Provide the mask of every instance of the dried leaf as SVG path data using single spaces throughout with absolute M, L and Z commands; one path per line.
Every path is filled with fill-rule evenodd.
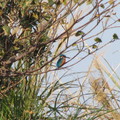
M 110 4 L 114 4 L 114 0 L 109 0 L 108 3 Z
M 100 15 L 101 14 L 96 14 L 96 17 L 99 17 Z

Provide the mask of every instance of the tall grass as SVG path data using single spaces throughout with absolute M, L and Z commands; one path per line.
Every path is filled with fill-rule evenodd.
M 50 78 L 43 75 L 36 75 L 24 77 L 22 77 L 21 82 L 20 80 L 18 85 L 17 82 L 13 88 L 11 87 L 5 91 L 5 90 L 0 92 L 5 96 L 1 95 L 0 104 L 0 119 L 3 120 L 108 120 L 110 119 L 115 120 L 119 120 L 120 116 L 119 111 L 119 97 L 118 99 L 119 91 L 118 92 L 119 88 L 117 90 L 116 88 L 118 85 L 114 83 L 115 79 L 117 83 L 117 80 L 112 76 L 112 77 L 108 74 L 109 69 L 106 70 L 105 65 L 103 67 L 103 64 L 98 60 L 94 60 L 90 69 L 94 70 L 92 71 L 94 72 L 86 72 L 87 76 L 85 76 L 82 78 L 71 80 L 67 82 L 61 82 L 61 81 L 64 77 L 67 78 L 64 74 L 61 78 L 58 77 L 56 71 L 54 74 L 54 78 L 53 76 L 54 81 L 50 81 L 49 79 Z M 114 86 L 114 89 L 111 85 L 110 82 L 113 82 Z M 85 79 L 83 83 L 79 82 L 83 79 Z M 109 81 L 107 81 L 106 77 L 109 77 Z M 95 77 L 98 73 L 99 75 L 100 76 Z M 110 64 L 109 67 L 111 68 Z M 95 70 L 96 72 L 93 71 Z

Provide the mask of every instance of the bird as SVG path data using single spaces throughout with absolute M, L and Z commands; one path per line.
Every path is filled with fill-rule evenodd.
M 59 68 L 65 64 L 66 62 L 66 58 L 70 58 L 63 54 L 60 54 L 60 58 L 58 60 L 56 64 L 57 68 Z

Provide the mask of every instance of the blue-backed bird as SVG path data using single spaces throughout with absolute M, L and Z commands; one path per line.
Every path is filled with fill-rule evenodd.
M 70 58 L 62 54 L 60 54 L 60 58 L 58 60 L 56 64 L 57 68 L 61 67 L 62 66 L 66 63 L 66 58 Z

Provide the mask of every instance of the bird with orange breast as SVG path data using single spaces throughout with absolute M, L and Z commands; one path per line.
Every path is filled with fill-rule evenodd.
M 66 62 L 66 58 L 70 58 L 62 54 L 60 54 L 60 58 L 58 60 L 56 64 L 57 68 L 59 68 L 65 64 Z

